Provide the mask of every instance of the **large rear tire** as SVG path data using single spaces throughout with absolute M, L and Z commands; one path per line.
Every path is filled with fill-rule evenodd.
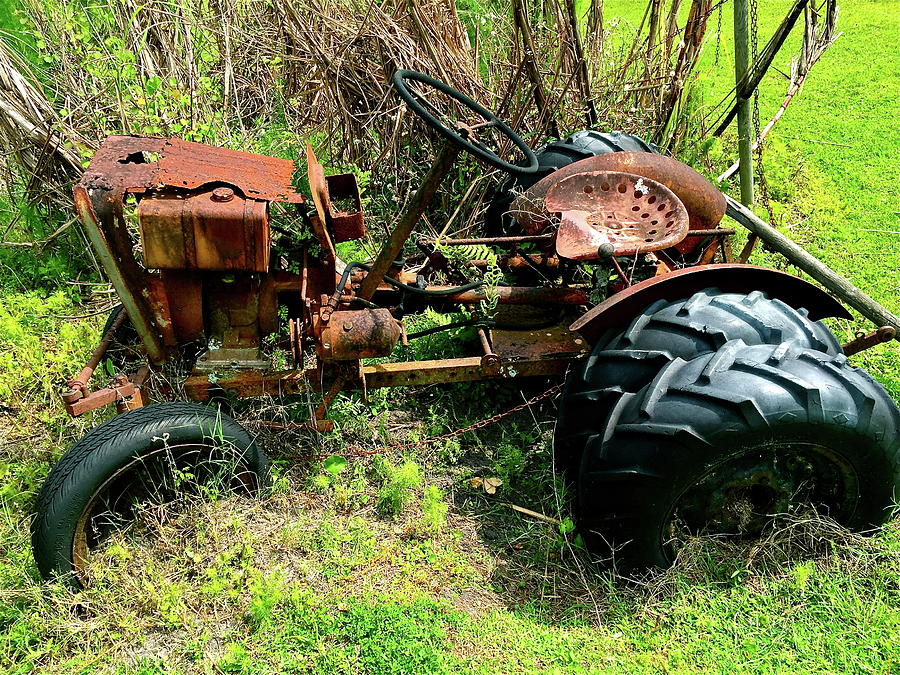
M 700 291 L 688 298 L 672 301 L 660 300 L 652 304 L 633 320 L 626 330 L 620 332 L 614 329 L 598 342 L 608 349 L 655 350 L 668 351 L 673 357 L 690 358 L 696 355 L 714 351 L 729 341 L 740 339 L 749 345 L 789 342 L 834 355 L 842 353 L 841 345 L 828 328 L 820 321 L 810 321 L 806 309 L 797 309 L 776 298 L 771 298 L 761 290 L 748 293 L 727 293 L 714 288 Z
M 772 514 L 788 512 L 799 504 L 811 504 L 848 527 L 859 530 L 884 522 L 891 512 L 900 483 L 900 412 L 885 390 L 864 371 L 850 366 L 844 356 L 833 356 L 788 344 L 750 346 L 735 340 L 716 352 L 689 360 L 671 360 L 640 392 L 623 394 L 606 420 L 584 417 L 581 424 L 588 433 L 578 479 L 577 509 L 580 527 L 590 548 L 626 569 L 668 566 L 675 557 L 678 534 L 718 533 L 750 537 L 758 535 Z
M 741 340 L 748 345 L 789 343 L 835 356 L 842 353 L 840 344 L 824 323 L 811 321 L 804 309 L 796 309 L 759 291 L 747 294 L 725 293 L 717 289 L 705 289 L 688 298 L 674 301 L 658 300 L 637 316 L 625 330 L 611 329 L 597 343 L 588 358 L 570 371 L 563 394 L 554 439 L 555 462 L 558 468 L 574 479 L 589 432 L 581 427 L 580 420 L 586 416 L 604 420 L 623 393 L 635 393 L 648 384 L 666 364 L 677 357 L 686 360 L 715 351 L 731 340 Z
M 151 405 L 122 414 L 92 430 L 72 447 L 51 470 L 38 495 L 32 527 L 33 552 L 40 572 L 47 579 L 61 577 L 74 588 L 86 583 L 89 553 L 110 535 L 132 525 L 140 507 L 147 504 L 171 503 L 185 497 L 232 491 L 250 495 L 262 493 L 269 486 L 269 463 L 264 453 L 236 421 L 214 409 L 193 403 L 174 402 Z

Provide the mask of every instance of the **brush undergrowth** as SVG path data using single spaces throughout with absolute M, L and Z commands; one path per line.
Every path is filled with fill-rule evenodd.
M 239 402 L 235 413 L 264 442 L 276 465 L 275 493 L 263 503 L 234 498 L 196 504 L 172 520 L 149 523 L 160 535 L 146 541 L 123 535 L 93 561 L 94 586 L 77 594 L 40 581 L 29 550 L 28 520 L 34 497 L 51 463 L 105 413 L 74 421 L 62 415 L 56 397 L 60 382 L 80 367 L 96 342 L 108 297 L 76 254 L 81 240 L 74 234 L 46 249 L 0 248 L 0 667 L 9 672 L 247 673 L 634 672 L 896 672 L 900 666 L 900 531 L 896 520 L 868 537 L 853 535 L 814 513 L 781 520 L 761 541 L 743 548 L 708 539 L 695 540 L 670 572 L 645 579 L 625 580 L 593 567 L 571 528 L 567 489 L 549 470 L 554 406 L 548 402 L 482 430 L 411 451 L 401 458 L 315 462 L 280 459 L 283 455 L 328 453 L 437 436 L 518 404 L 531 395 L 511 386 L 486 383 L 371 392 L 368 402 L 355 393 L 340 397 L 331 414 L 341 431 L 320 437 L 267 430 L 253 423 L 264 418 L 303 419 L 315 399 Z M 866 2 L 843 7 L 843 36 L 826 55 L 766 146 L 766 166 L 775 212 L 790 234 L 895 311 L 898 306 L 896 234 L 896 217 L 897 104 L 882 91 L 896 91 L 897 73 L 885 67 L 872 76 L 870 62 L 889 63 L 892 40 L 882 18 L 900 9 L 897 2 Z M 42 222 L 38 212 L 0 205 L 0 228 L 12 227 L 19 241 L 46 238 L 58 224 Z M 900 363 L 895 342 L 855 358 L 900 398 Z M 460 329 L 413 341 L 406 358 L 454 356 L 472 331 Z M 731 162 L 732 139 L 726 138 L 691 157 L 710 176 Z M 254 150 L 295 152 L 282 128 L 262 122 L 245 136 L 262 139 Z M 727 81 L 729 44 L 724 34 L 723 63 L 712 64 L 713 46 L 705 54 L 710 101 Z M 399 184 L 370 190 L 368 208 L 382 218 L 393 210 Z M 779 104 L 783 85 L 773 73 L 764 84 L 763 118 Z M 769 0 L 760 15 L 763 31 L 772 29 L 788 3 Z M 511 501 L 560 520 L 558 525 L 521 516 L 504 504 Z M 414 329 L 453 319 L 428 313 Z M 345 246 L 345 257 L 366 256 L 366 244 Z M 626 15 L 630 8 L 608 1 L 607 12 Z M 775 257 L 761 250 L 753 261 L 775 265 Z M 839 324 L 833 327 L 846 338 L 856 326 Z

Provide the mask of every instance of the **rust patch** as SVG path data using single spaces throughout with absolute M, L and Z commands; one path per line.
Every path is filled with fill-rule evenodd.
M 188 196 L 177 194 L 163 194 L 145 197 L 138 206 L 137 211 L 144 250 L 144 264 L 151 269 L 267 272 L 270 240 L 267 202 L 242 198 L 229 188 L 220 187 Z
M 533 330 L 491 330 L 493 348 L 504 362 L 514 362 L 522 360 L 543 360 L 563 357 L 577 358 L 590 349 L 587 341 L 563 325 L 557 325 L 544 328 L 537 328 Z
M 328 196 L 326 209 L 331 219 L 330 227 L 336 243 L 355 240 L 363 237 L 366 232 L 359 189 L 354 174 L 345 173 L 325 177 Z
M 587 291 L 581 288 L 563 287 L 500 286 L 494 289 L 499 305 L 532 305 L 536 306 L 561 305 L 585 305 L 589 303 L 589 296 Z M 484 290 L 480 288 L 441 296 L 429 297 L 430 304 L 476 304 L 488 298 Z M 452 288 L 448 286 L 435 285 L 427 287 L 433 291 L 442 291 Z
M 143 406 L 146 402 L 142 387 L 149 376 L 149 367 L 143 365 L 137 372 L 127 377 L 120 375 L 116 377 L 112 385 L 95 391 L 86 393 L 80 398 L 71 399 L 63 396 L 64 403 L 68 414 L 74 417 L 115 402 L 120 412 Z
M 464 357 L 455 359 L 377 364 L 361 368 L 366 387 L 371 389 L 384 387 L 411 386 L 492 379 L 513 379 L 521 377 L 563 375 L 573 360 L 569 357 L 546 359 L 525 359 L 512 363 L 501 362 L 500 368 L 494 372 L 485 372 L 481 357 Z
M 211 183 L 226 183 L 239 189 L 246 197 L 260 200 L 304 203 L 304 196 L 294 191 L 291 180 L 296 166 L 293 161 L 169 138 L 141 136 L 108 136 L 95 154 L 81 181 L 82 185 L 89 189 L 97 188 L 112 191 L 120 190 L 138 193 L 164 186 L 189 190 L 198 188 Z
M 175 338 L 180 344 L 202 339 L 204 335 L 202 287 L 202 282 L 198 275 L 194 273 L 175 270 L 161 270 L 160 275 L 160 284 L 165 292 Z
M 328 322 L 320 322 L 320 335 L 317 346 L 321 357 L 327 360 L 343 361 L 364 358 L 389 356 L 400 337 L 400 326 L 387 309 L 363 309 L 365 310 L 339 311 L 331 313 Z
M 842 348 L 845 355 L 850 356 L 871 348 L 879 344 L 889 342 L 897 337 L 897 330 L 892 326 L 881 326 L 878 329 L 867 334 L 862 331 L 857 332 L 854 339 L 842 345 Z

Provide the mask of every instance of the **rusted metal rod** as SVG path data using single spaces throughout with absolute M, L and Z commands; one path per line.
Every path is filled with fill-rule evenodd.
M 854 339 L 841 346 L 845 355 L 849 356 L 883 343 L 889 342 L 897 337 L 897 330 L 891 326 L 883 326 L 867 334 L 860 331 Z
M 528 255 L 504 255 L 499 257 L 497 261 L 498 266 L 502 269 L 519 270 L 535 270 L 535 268 L 551 269 L 558 269 L 561 260 L 555 256 L 545 256 L 538 254 L 530 254 Z M 466 265 L 477 268 L 486 268 L 490 266 L 491 261 L 485 260 L 471 260 Z
M 481 368 L 484 373 L 493 375 L 499 373 L 502 362 L 501 358 L 494 350 L 490 340 L 488 331 L 482 326 L 475 328 L 482 346 L 483 355 L 481 358 Z
M 879 326 L 890 326 L 900 332 L 900 319 L 886 308 L 864 293 L 843 277 L 839 275 L 786 236 L 757 216 L 748 208 L 726 195 L 728 207 L 727 214 L 745 227 L 793 264 L 824 286 L 837 297 L 855 309 L 862 315 Z
M 77 376 L 66 383 L 71 390 L 63 395 L 64 402 L 70 403 L 87 394 L 87 385 L 94 371 L 106 353 L 117 331 L 128 316 L 126 312 L 121 310 L 110 328 L 105 334 L 86 365 Z
M 370 300 L 380 284 L 382 279 L 401 252 L 413 229 L 421 218 L 437 190 L 450 170 L 459 153 L 459 149 L 447 142 L 441 149 L 419 188 L 411 200 L 408 208 L 396 226 L 373 264 L 370 272 L 363 281 L 357 294 L 359 298 Z
M 578 288 L 528 287 L 517 287 L 501 286 L 494 289 L 500 304 L 527 305 L 582 305 L 589 304 L 588 291 Z M 484 289 L 480 288 L 430 299 L 431 302 L 468 303 L 477 303 L 485 300 L 487 296 Z M 436 291 L 452 287 L 446 286 L 429 286 L 428 289 Z
M 484 355 L 490 355 L 494 353 L 486 332 L 483 326 L 477 326 L 476 329 L 482 348 Z
M 621 265 L 615 257 L 611 257 L 610 260 L 617 273 L 623 282 L 625 283 L 626 287 L 630 287 L 632 285 L 632 281 L 625 272 Z
M 727 235 L 732 235 L 736 233 L 736 229 L 724 228 L 717 228 L 713 229 L 695 229 L 689 230 L 686 236 L 691 237 Z
M 423 239 L 419 240 L 421 244 L 428 245 L 435 245 L 439 240 L 441 245 L 451 246 L 472 245 L 494 245 L 498 246 L 507 245 L 515 245 L 525 243 L 551 242 L 554 238 L 556 234 L 542 234 L 538 235 L 528 235 L 503 237 L 470 238 L 466 239 Z
M 77 184 L 73 190 L 74 201 L 81 222 L 96 254 L 110 282 L 115 289 L 118 297 L 131 318 L 132 324 L 142 341 L 152 362 L 160 363 L 166 359 L 165 345 L 151 319 L 151 313 L 146 301 L 139 291 L 140 286 L 132 282 L 134 278 L 126 276 L 126 271 L 134 266 L 120 264 L 121 259 L 109 242 L 104 232 L 111 227 L 108 221 L 116 217 L 108 199 L 104 204 L 104 210 L 100 214 L 96 213 L 94 203 L 86 188 Z M 101 226 L 101 219 L 105 221 Z
M 501 367 L 495 372 L 485 372 L 482 363 L 482 357 L 469 357 L 441 360 L 387 363 L 377 364 L 362 367 L 362 374 L 367 390 L 382 387 L 409 386 L 483 380 L 488 379 L 511 379 L 523 377 L 564 374 L 577 355 L 572 354 L 554 358 L 527 358 L 515 361 L 514 367 Z

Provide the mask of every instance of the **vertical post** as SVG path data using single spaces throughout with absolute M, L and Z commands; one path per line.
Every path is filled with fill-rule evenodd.
M 749 98 L 740 98 L 737 102 L 738 109 L 737 120 L 739 155 L 740 165 L 739 169 L 741 201 L 746 206 L 752 206 L 753 196 L 752 135 L 751 102 Z M 734 8 L 734 38 L 736 95 L 740 95 L 740 83 L 745 77 L 749 68 L 748 0 L 733 0 Z

